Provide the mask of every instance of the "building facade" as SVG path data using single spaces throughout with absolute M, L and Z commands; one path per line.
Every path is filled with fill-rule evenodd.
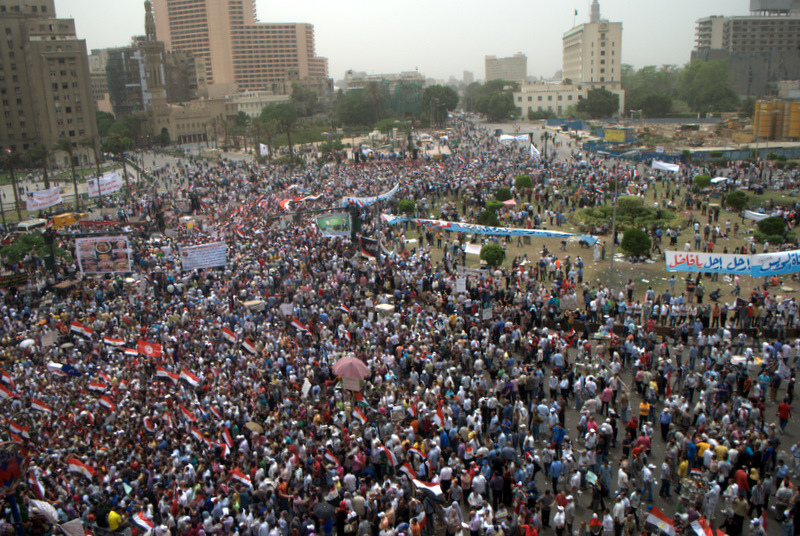
M 520 52 L 510 57 L 502 58 L 498 58 L 495 56 L 485 56 L 485 79 L 487 82 L 493 80 L 504 80 L 516 82 L 521 84 L 524 83 L 527 76 L 527 57 Z
M 593 84 L 609 89 L 621 87 L 622 45 L 622 23 L 608 21 L 600 18 L 598 1 L 594 0 L 592 5 L 590 22 L 576 26 L 564 34 L 562 41 L 563 45 L 563 78 L 575 84 Z
M 85 163 L 93 151 L 80 145 L 81 139 L 98 136 L 85 41 L 77 38 L 73 19 L 57 19 L 53 0 L 0 0 L 0 24 L 5 41 L 0 49 L 0 112 L 3 116 L 0 126 L 0 147 L 19 151 L 27 150 L 40 143 L 50 146 L 59 139 L 68 139 L 75 149 L 74 154 Z M 68 165 L 68 156 L 59 153 L 53 158 L 61 165 Z
M 163 41 L 168 52 L 177 51 L 189 52 L 205 61 L 205 80 L 210 98 L 242 91 L 270 89 L 271 84 L 284 82 L 288 69 L 296 69 L 302 78 L 327 78 L 327 59 L 316 56 L 313 25 L 301 23 L 272 24 L 259 22 L 256 17 L 255 0 L 198 0 L 190 2 L 183 0 L 154 0 L 156 32 L 159 39 Z

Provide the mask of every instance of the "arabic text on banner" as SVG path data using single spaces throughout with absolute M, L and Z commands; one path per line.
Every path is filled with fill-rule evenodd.
M 343 197 L 341 203 L 343 207 L 349 206 L 350 204 L 354 204 L 360 207 L 370 206 L 376 202 L 391 199 L 399 190 L 399 183 L 388 192 L 372 197 Z
M 179 248 L 182 266 L 183 271 L 198 269 L 221 267 L 227 265 L 227 245 L 223 242 L 216 242 L 197 246 L 183 247 Z
M 104 236 L 100 237 L 80 238 L 75 240 L 77 258 L 80 271 L 85 274 L 103 274 L 131 272 L 131 265 L 130 246 L 128 238 L 124 236 Z
M 27 193 L 26 198 L 26 211 L 36 211 L 56 205 L 63 201 L 60 187 L 55 187 L 50 189 Z
M 791 251 L 752 255 L 740 255 L 691 252 L 687 253 L 669 251 L 665 252 L 666 267 L 668 272 L 691 272 L 714 273 L 748 275 L 755 277 L 765 277 L 800 272 L 800 249 Z
M 105 174 L 99 179 L 102 195 L 107 195 L 119 190 L 122 188 L 122 178 L 118 172 L 110 172 Z M 98 197 L 97 179 L 89 179 L 87 182 L 87 190 L 89 198 Z

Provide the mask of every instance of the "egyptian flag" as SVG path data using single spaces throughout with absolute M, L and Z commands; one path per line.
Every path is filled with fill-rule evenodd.
M 399 471 L 405 474 L 408 478 L 413 480 L 417 478 L 417 473 L 409 462 L 405 462 L 399 469 Z
M 719 530 L 713 531 L 704 517 L 701 517 L 689 524 L 693 532 L 698 536 L 726 536 L 725 533 Z
M 227 427 L 224 427 L 222 433 L 223 439 L 226 445 L 231 448 L 233 447 L 233 439 L 229 430 Z
M 222 442 L 215 442 L 216 446 L 220 447 L 222 451 L 222 455 L 223 459 L 227 459 L 227 458 L 230 454 L 230 448 L 226 443 Z
M 433 422 L 438 426 L 443 428 L 445 420 L 441 407 L 438 407 L 435 414 L 433 418 Z
M 85 326 L 81 323 L 76 321 L 72 321 L 70 325 L 70 331 L 74 331 L 80 335 L 91 338 L 93 331 L 93 329 Z
M 242 343 L 242 347 L 248 352 L 253 355 L 257 354 L 256 353 L 256 348 L 254 344 L 254 343 L 247 339 L 245 339 Z
M 367 423 L 367 418 L 361 410 L 360 408 L 354 408 L 352 413 L 354 417 L 356 417 L 362 424 L 363 425 Z
M 197 376 L 193 374 L 184 367 L 183 367 L 180 374 L 180 378 L 190 384 L 191 386 L 196 387 L 200 384 L 200 380 Z
M 137 350 L 139 354 L 145 355 L 149 357 L 156 357 L 160 358 L 162 355 L 162 347 L 160 344 L 154 343 L 147 341 L 141 340 L 137 340 Z
M 52 409 L 47 405 L 43 402 L 37 399 L 31 399 L 31 409 L 47 413 L 52 413 Z
M 340 306 L 340 310 L 343 312 L 348 314 L 349 316 L 351 313 L 351 311 L 343 302 Z
M 330 449 L 327 449 L 324 455 L 324 458 L 328 461 L 335 464 L 337 467 L 341 465 L 338 459 L 332 452 Z
M 0 398 L 7 399 L 11 398 L 15 398 L 17 396 L 9 389 L 8 389 L 2 385 L 0 385 Z
M 422 511 L 421 513 L 414 518 L 418 523 L 421 529 L 424 529 L 426 525 L 427 520 L 425 511 Z
M 30 471 L 27 480 L 29 487 L 33 490 L 36 497 L 40 500 L 44 499 L 45 495 L 45 491 L 44 488 L 34 472 Z
M 144 420 L 144 427 L 146 431 L 150 433 L 154 433 L 156 429 L 154 424 L 151 418 L 149 417 L 145 417 Z
M 96 391 L 105 392 L 107 389 L 107 385 L 99 382 L 90 381 L 88 384 L 88 389 L 92 391 Z
M 423 460 L 427 458 L 427 456 L 421 451 L 416 448 L 412 447 L 410 448 L 409 448 L 407 452 L 412 454 L 416 454 L 422 458 Z
M 14 421 L 10 421 L 8 425 L 8 430 L 12 433 L 20 435 L 28 440 L 30 438 L 29 433 L 29 428 L 25 426 L 21 425 Z
M 199 441 L 204 441 L 204 438 L 202 434 L 196 427 L 192 426 L 191 429 L 191 433 L 192 437 L 193 437 Z
M 106 344 L 112 346 L 119 347 L 124 346 L 125 342 L 124 339 L 119 339 L 108 336 L 104 336 L 103 339 L 104 344 Z
M 412 479 L 412 482 L 416 488 L 416 489 L 424 492 L 429 494 L 435 499 L 441 500 L 444 496 L 440 484 L 436 483 L 423 482 L 417 479 Z
M 156 369 L 156 374 L 155 374 L 157 378 L 170 379 L 171 379 L 171 375 L 166 369 L 161 366 L 157 366 Z
M 115 407 L 115 405 L 106 395 L 102 395 L 101 397 L 100 395 L 99 401 L 100 405 L 104 407 L 110 411 L 114 411 Z
M 215 416 L 217 420 L 222 420 L 222 416 L 218 409 L 213 406 L 210 406 L 209 409 L 210 413 L 214 415 Z
M 234 468 L 231 472 L 232 478 L 237 481 L 252 487 L 252 483 L 250 477 L 242 472 L 238 468 Z
M 1 376 L 0 377 L 0 382 L 5 383 L 12 389 L 14 389 L 14 382 L 12 377 L 9 372 L 5 371 L 3 371 Z
M 675 536 L 676 534 L 673 520 L 666 516 L 661 510 L 654 506 L 648 514 L 645 523 L 645 530 L 650 533 L 661 534 L 669 536 Z
M 112 382 L 111 378 L 105 373 L 103 372 L 98 372 L 98 376 L 104 381 L 107 383 L 105 384 L 111 384 Z
M 136 526 L 140 528 L 146 532 L 154 530 L 155 524 L 145 515 L 144 511 L 140 511 L 140 512 L 134 515 L 131 520 Z
M 457 157 L 458 160 L 463 164 L 467 164 L 467 160 L 463 155 L 459 154 Z
M 297 318 L 293 317 L 292 318 L 291 325 L 297 330 L 303 332 L 308 332 L 308 330 L 306 326 L 300 322 Z
M 235 333 L 231 330 L 225 327 L 222 327 L 222 333 L 224 338 L 230 342 L 235 344 L 237 340 Z
M 381 444 L 380 447 L 386 455 L 387 459 L 391 464 L 393 467 L 397 466 L 398 462 L 397 458 L 392 450 Z
M 196 422 L 197 420 L 196 416 L 189 410 L 181 404 L 179 404 L 179 407 L 181 412 L 185 419 L 186 419 L 191 422 Z
M 85 464 L 79 460 L 74 458 L 67 458 L 68 472 L 81 474 L 89 480 L 91 481 L 96 472 L 95 469 Z
M 134 356 L 134 357 L 139 355 L 139 352 L 135 349 L 126 348 L 124 351 L 124 354 L 128 356 Z

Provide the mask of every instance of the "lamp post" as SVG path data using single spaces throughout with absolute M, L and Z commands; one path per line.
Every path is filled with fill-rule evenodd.
M 616 225 L 617 203 L 617 195 L 618 193 L 619 179 L 614 179 L 615 184 L 613 201 L 612 222 L 612 226 L 611 239 L 612 241 L 610 253 L 610 268 L 609 272 L 613 282 L 614 258 L 616 238 Z

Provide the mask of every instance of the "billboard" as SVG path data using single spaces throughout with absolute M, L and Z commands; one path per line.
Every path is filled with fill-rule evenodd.
M 349 236 L 351 231 L 350 216 L 348 213 L 332 213 L 327 215 L 321 215 L 316 217 L 316 223 L 323 236 L 327 237 L 344 236 Z
M 196 269 L 222 267 L 227 264 L 227 245 L 223 242 L 215 242 L 202 245 L 179 248 L 182 267 L 184 271 Z
M 624 129 L 605 129 L 605 139 L 607 142 L 618 143 L 625 143 L 626 133 Z
M 80 271 L 84 274 L 106 274 L 131 272 L 131 261 L 130 246 L 128 238 L 124 236 L 104 236 L 100 237 L 79 238 L 75 240 L 76 248 L 76 257 Z

